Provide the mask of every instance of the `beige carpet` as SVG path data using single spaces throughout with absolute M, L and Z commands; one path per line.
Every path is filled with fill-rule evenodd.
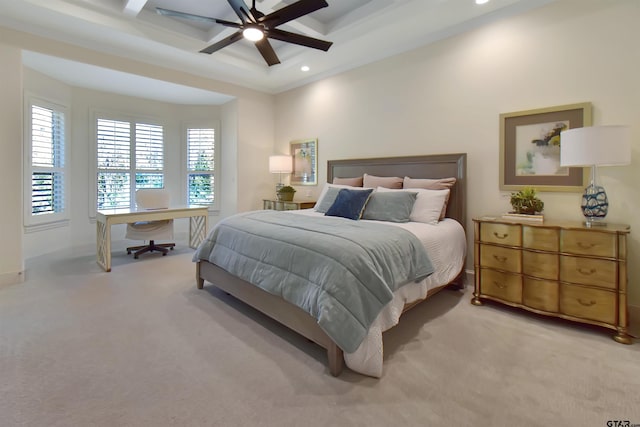
M 28 262 L 26 283 L 0 288 L 0 426 L 371 426 L 413 425 L 423 426 L 606 426 L 608 420 L 625 420 L 640 424 L 640 344 L 625 346 L 613 342 L 610 331 L 540 317 L 495 305 L 476 307 L 469 304 L 470 292 L 445 291 L 405 315 L 400 325 L 385 334 L 385 372 L 380 381 L 347 371 L 337 379 L 328 375 L 324 351 L 208 285 L 200 292 L 195 286 L 191 250 L 180 248 L 165 257 L 150 255 L 135 262 L 122 253 L 115 255 L 112 273 L 101 272 L 92 255 L 61 253 Z

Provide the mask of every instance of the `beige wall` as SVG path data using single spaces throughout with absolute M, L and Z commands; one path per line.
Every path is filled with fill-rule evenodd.
M 21 215 L 22 207 L 22 98 L 22 80 L 21 51 L 13 47 L 0 44 L 0 153 L 0 195 L 3 205 L 9 208 L 0 209 L 0 235 L 2 239 L 0 246 L 0 285 L 14 283 L 22 281 L 24 265 L 22 257 L 22 219 Z
M 517 17 L 507 19 L 437 43 L 281 94 L 276 97 L 276 149 L 286 150 L 287 141 L 307 137 L 318 137 L 320 183 L 325 180 L 327 159 L 468 152 L 468 230 L 472 230 L 470 217 L 507 211 L 509 193 L 499 191 L 499 113 L 510 112 L 582 102 L 593 103 L 593 125 L 624 124 L 632 126 L 632 166 L 600 169 L 601 184 L 606 188 L 611 206 L 608 221 L 631 224 L 630 303 L 640 307 L 640 263 L 634 262 L 640 253 L 640 200 L 638 192 L 640 177 L 637 166 L 640 161 L 640 80 L 637 75 L 640 68 L 640 50 L 637 45 L 640 35 L 640 1 L 563 0 Z M 548 218 L 581 220 L 580 193 L 541 193 Z M 470 250 L 467 268 L 472 269 L 472 254 Z
M 261 208 L 261 196 L 275 190 L 275 180 L 272 188 L 271 183 L 272 177 L 268 172 L 268 156 L 272 154 L 274 137 L 274 127 L 275 119 L 273 97 L 266 103 L 244 98 L 238 100 L 238 116 L 247 120 L 239 120 L 238 124 L 237 159 L 237 166 L 243 171 L 237 175 L 238 200 L 237 211 L 246 211 Z M 269 106 L 265 110 L 265 105 Z M 265 145 L 267 139 L 269 143 Z

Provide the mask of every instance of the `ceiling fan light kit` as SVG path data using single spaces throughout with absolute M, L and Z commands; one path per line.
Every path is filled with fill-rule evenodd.
M 262 30 L 258 28 L 254 27 L 248 27 L 243 30 L 243 37 L 251 41 L 257 41 L 261 40 L 264 36 L 264 34 Z
M 162 8 L 156 8 L 158 14 L 203 22 L 214 23 L 238 29 L 235 33 L 201 50 L 200 52 L 210 54 L 219 50 L 243 38 L 253 41 L 256 47 L 266 62 L 270 66 L 280 63 L 278 58 L 268 38 L 326 51 L 331 47 L 332 42 L 322 40 L 278 29 L 276 27 L 328 6 L 326 0 L 300 0 L 271 13 L 266 15 L 256 9 L 254 0 L 250 9 L 246 5 L 243 0 L 227 0 L 242 23 L 203 16 L 190 14 Z

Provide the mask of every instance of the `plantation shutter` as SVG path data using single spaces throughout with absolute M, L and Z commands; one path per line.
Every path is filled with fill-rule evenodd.
M 97 119 L 97 209 L 129 208 L 131 204 L 131 187 L 130 178 L 131 156 L 131 132 L 130 123 L 121 121 Z
M 97 119 L 97 209 L 113 209 L 134 207 L 134 192 L 140 188 L 162 188 L 164 184 L 164 140 L 163 127 L 158 125 L 103 119 Z
M 188 203 L 191 205 L 208 205 L 213 203 L 215 197 L 214 190 L 215 138 L 215 130 L 208 128 L 191 128 L 187 130 L 187 147 L 188 193 Z
M 64 157 L 65 129 L 65 117 L 63 112 L 38 106 L 32 105 L 31 112 L 31 215 L 38 215 L 64 212 L 65 203 L 64 174 L 65 161 Z
M 164 146 L 163 129 L 161 126 L 136 123 L 136 139 L 135 143 L 136 155 L 136 188 L 163 188 L 164 151 Z

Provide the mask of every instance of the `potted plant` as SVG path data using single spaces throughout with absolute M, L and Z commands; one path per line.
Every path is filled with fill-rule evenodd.
M 279 201 L 292 201 L 294 196 L 294 194 L 296 191 L 293 187 L 289 186 L 282 186 L 277 192 L 277 196 Z
M 510 201 L 511 204 L 515 213 L 522 214 L 528 214 L 532 215 L 540 212 L 544 209 L 544 204 L 540 199 L 536 197 L 537 192 L 535 188 L 531 187 L 525 187 L 521 190 L 511 194 Z

